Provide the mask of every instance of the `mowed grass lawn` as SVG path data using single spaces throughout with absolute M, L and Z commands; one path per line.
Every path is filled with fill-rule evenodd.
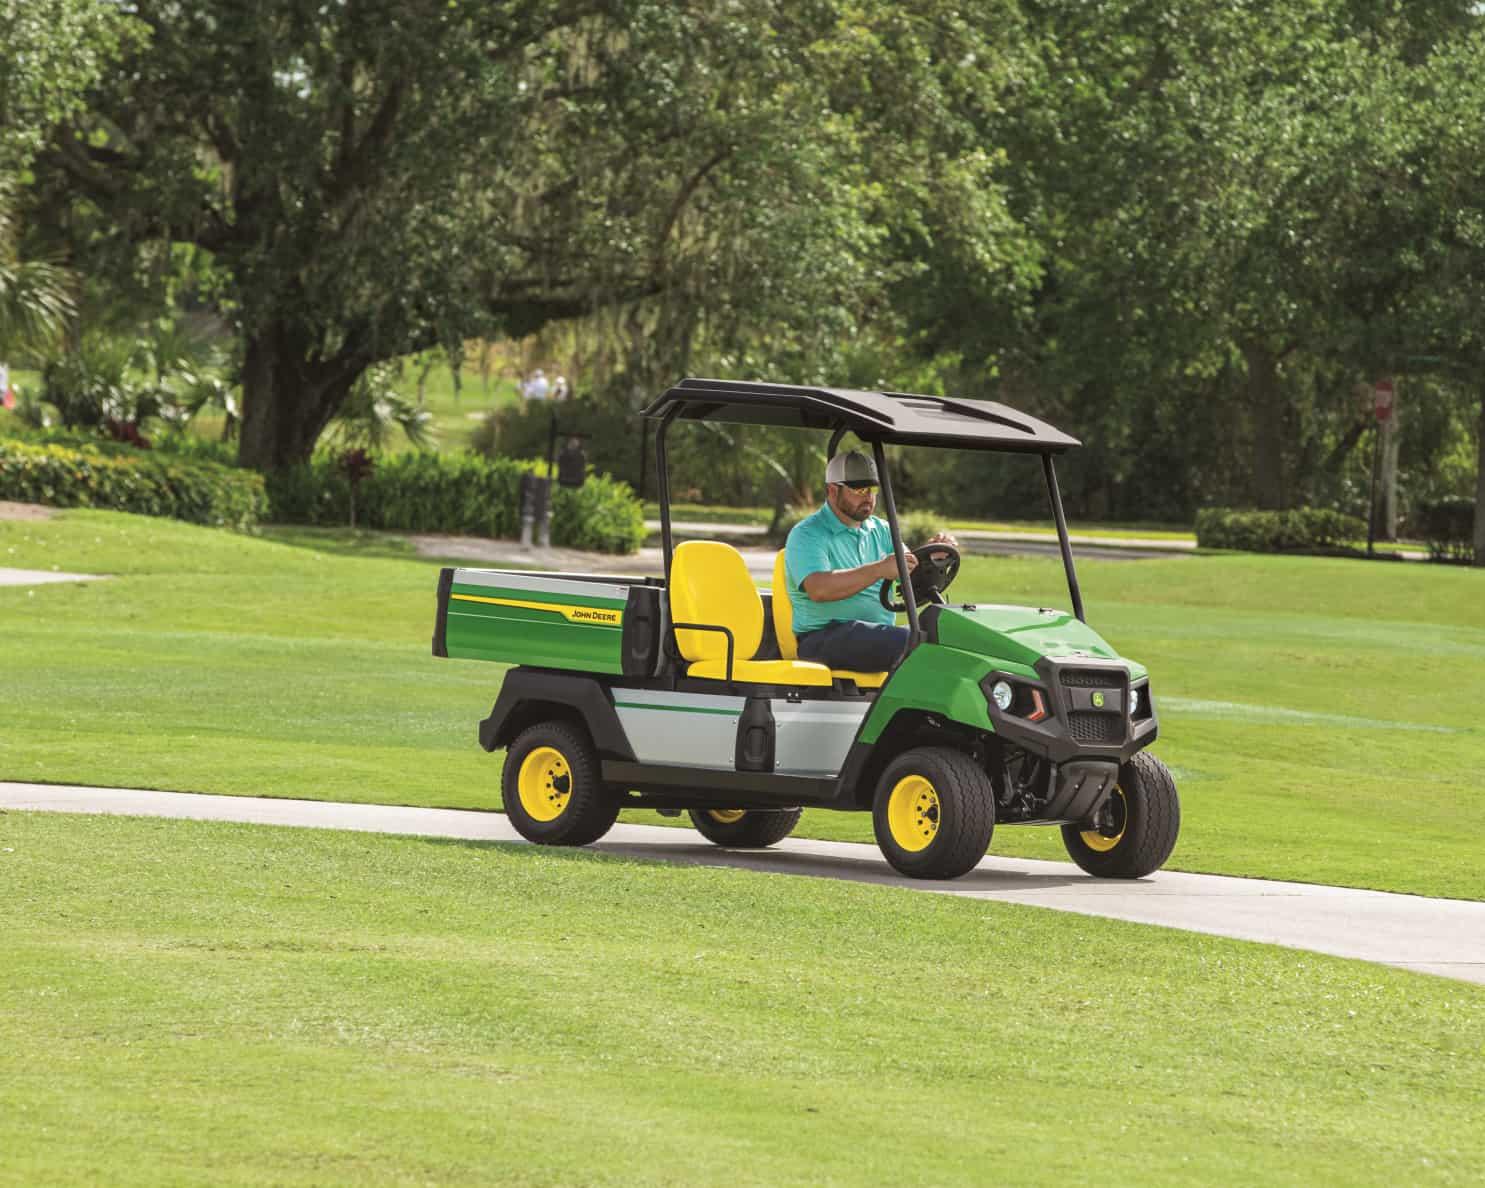
M 474 729 L 499 690 L 501 666 L 431 658 L 436 568 L 428 562 L 323 550 L 310 535 L 293 545 L 113 513 L 74 511 L 47 522 L 0 522 L 0 565 L 119 575 L 105 582 L 0 588 L 0 673 L 0 778 L 494 809 L 501 761 L 478 749 Z M 1170 867 L 1485 899 L 1479 839 L 1485 832 L 1480 773 L 1485 767 L 1485 573 L 1423 565 L 1234 556 L 1081 565 L 1089 618 L 1123 653 L 1148 664 L 1163 724 L 1156 751 L 1175 769 L 1183 798 L 1184 830 Z M 956 593 L 975 600 L 1067 605 L 1057 562 L 1033 558 L 967 560 Z M 1062 857 L 1056 830 L 1004 828 L 991 852 Z M 868 841 L 865 815 L 807 813 L 801 833 Z
M 0 815 L 0 1180 L 9 1183 L 407 1183 L 823 1185 L 870 1184 L 1463 1184 L 1477 1181 L 1485 1150 L 1485 988 L 1269 947 L 1021 907 L 825 881 L 623 861 L 579 852 L 192 822 L 12 813 Z

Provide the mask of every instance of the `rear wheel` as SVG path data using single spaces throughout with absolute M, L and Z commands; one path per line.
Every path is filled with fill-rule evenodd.
M 615 822 L 619 809 L 619 797 L 601 781 L 598 758 L 585 731 L 566 721 L 548 721 L 531 726 L 521 732 L 508 748 L 502 779 L 502 792 L 505 809 L 516 830 L 530 842 L 552 845 L 586 845 L 605 835 Z
M 994 795 L 990 778 L 969 756 L 949 748 L 925 747 L 908 751 L 892 762 L 881 776 L 874 800 L 873 821 L 878 844 L 891 866 L 907 876 L 928 879 L 952 879 L 972 869 L 986 853 L 994 830 Z
M 772 845 L 788 836 L 796 826 L 802 815 L 801 807 L 777 810 L 709 809 L 690 810 L 689 815 L 696 829 L 705 837 L 717 845 L 735 848 L 762 848 Z
M 1178 796 L 1171 773 L 1157 757 L 1141 751 L 1121 768 L 1118 784 L 1093 822 L 1062 826 L 1064 844 L 1072 860 L 1087 873 L 1104 878 L 1141 878 L 1159 869 L 1171 854 L 1179 833 L 1180 813 Z

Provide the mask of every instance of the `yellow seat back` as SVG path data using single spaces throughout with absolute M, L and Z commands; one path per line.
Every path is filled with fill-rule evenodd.
M 777 553 L 773 569 L 772 582 L 771 615 L 781 657 L 792 660 L 797 658 L 797 640 L 792 627 L 792 604 L 786 568 L 785 549 Z
M 734 661 L 751 660 L 761 643 L 763 627 L 762 602 L 740 554 L 732 546 L 718 542 L 692 541 L 679 545 L 674 551 L 670 576 L 670 609 L 673 622 L 705 623 L 725 627 L 734 635 Z M 677 645 L 687 661 L 726 660 L 727 640 L 721 632 L 676 630 Z

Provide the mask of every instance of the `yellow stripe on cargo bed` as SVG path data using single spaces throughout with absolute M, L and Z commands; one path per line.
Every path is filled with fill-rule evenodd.
M 450 601 L 464 601 L 552 612 L 560 614 L 572 622 L 609 626 L 621 626 L 623 613 L 621 609 L 592 607 L 455 593 L 450 595 Z

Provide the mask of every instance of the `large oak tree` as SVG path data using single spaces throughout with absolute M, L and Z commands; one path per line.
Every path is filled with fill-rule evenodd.
M 76 252 L 113 243 L 187 242 L 211 252 L 241 327 L 245 408 L 239 455 L 244 463 L 269 468 L 304 459 L 359 375 L 374 361 L 476 334 L 525 334 L 547 322 L 607 308 L 663 305 L 675 357 L 685 358 L 690 336 L 736 342 L 753 333 L 784 334 L 806 357 L 811 336 L 846 333 L 889 269 L 884 261 L 902 226 L 942 225 L 948 238 L 990 261 L 1014 232 L 993 181 L 994 157 L 958 134 L 957 107 L 994 93 L 1001 52 L 944 4 L 930 3 L 908 18 L 891 5 L 743 0 L 725 4 L 644 0 L 206 0 L 194 4 L 141 0 L 129 6 L 144 35 L 45 154 L 41 206 L 59 211 Z M 993 80 L 980 91 L 964 83 L 965 70 Z

